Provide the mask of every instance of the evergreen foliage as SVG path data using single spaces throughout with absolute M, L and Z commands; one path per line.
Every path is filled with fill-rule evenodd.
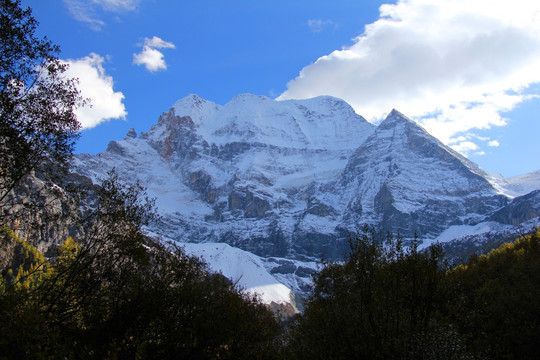
M 42 346 L 46 344 L 48 339 L 47 328 L 45 319 L 41 317 L 39 304 L 33 301 L 36 291 L 40 284 L 47 280 L 51 273 L 51 266 L 34 247 L 16 237 L 14 233 L 4 226 L 1 227 L 0 236 L 3 245 L 8 245 L 9 252 L 3 254 L 8 265 L 1 270 L 2 277 L 0 281 L 0 335 L 0 358 L 11 359 L 28 359 L 27 353 L 30 353 L 39 358 L 45 354 Z
M 466 338 L 469 347 L 489 358 L 496 359 L 540 359 L 540 228 L 533 234 L 519 238 L 513 242 L 504 244 L 485 255 L 471 257 L 468 262 L 449 271 L 446 280 L 445 289 L 449 292 L 447 309 L 449 318 Z
M 6 226 L 2 226 L 0 231 L 2 240 L 7 244 L 11 243 L 11 252 L 9 262 L 9 266 L 2 268 L 2 277 L 0 280 L 0 291 L 5 293 L 10 287 L 14 287 L 18 290 L 24 290 L 28 291 L 36 287 L 41 281 L 44 275 L 48 273 L 50 269 L 50 264 L 37 249 L 26 242 L 21 240 Z

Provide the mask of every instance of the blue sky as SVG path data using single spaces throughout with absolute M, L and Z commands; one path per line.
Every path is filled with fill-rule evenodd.
M 394 107 L 412 118 L 445 143 L 467 156 L 489 172 L 512 176 L 540 169 L 539 135 L 540 131 L 540 20 L 540 2 L 533 0 L 457 0 L 453 1 L 423 0 L 382 1 L 374 0 L 296 1 L 146 0 L 22 0 L 23 6 L 30 6 L 40 24 L 38 32 L 62 47 L 60 57 L 70 64 L 70 75 L 79 78 L 81 90 L 92 100 L 93 108 L 78 111 L 84 127 L 76 152 L 102 152 L 110 140 L 121 139 L 131 127 L 139 132 L 148 130 L 175 101 L 191 93 L 223 105 L 238 93 L 252 93 L 281 99 L 331 95 L 343 98 L 361 115 L 376 123 Z

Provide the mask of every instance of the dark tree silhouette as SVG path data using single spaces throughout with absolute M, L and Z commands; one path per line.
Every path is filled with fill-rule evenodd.
M 35 169 L 52 162 L 61 168 L 66 165 L 72 152 L 80 127 L 74 112 L 75 108 L 84 104 L 76 86 L 76 80 L 65 77 L 67 65 L 57 58 L 59 47 L 53 44 L 46 38 L 39 39 L 35 34 L 38 23 L 32 16 L 30 8 L 22 10 L 20 0 L 0 0 L 0 206 L 6 200 L 9 192 L 16 187 L 25 176 Z
M 437 313 L 441 303 L 440 288 L 445 274 L 440 246 L 435 246 L 426 252 L 419 252 L 415 243 L 405 249 L 400 238 L 389 235 L 386 240 L 380 238 L 372 231 L 367 231 L 351 241 L 351 253 L 344 263 L 329 263 L 314 278 L 314 291 L 305 304 L 305 312 L 292 327 L 289 345 L 292 358 L 305 359 L 446 359 L 467 358 L 456 333 L 439 321 Z

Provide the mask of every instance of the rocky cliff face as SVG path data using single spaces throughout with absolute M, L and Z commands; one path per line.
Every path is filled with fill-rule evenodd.
M 131 130 L 123 140 L 111 142 L 105 152 L 94 156 L 82 154 L 76 159 L 75 168 L 81 174 L 97 180 L 113 167 L 127 181 L 138 180 L 148 188 L 149 195 L 154 198 L 163 221 L 150 230 L 166 239 L 182 242 L 224 242 L 265 257 L 287 257 L 297 259 L 336 258 L 348 250 L 347 237 L 367 223 L 389 231 L 399 231 L 405 238 L 412 238 L 416 232 L 421 239 L 433 239 L 449 226 L 478 223 L 506 205 L 510 199 L 492 186 L 486 173 L 472 163 L 441 143 L 399 112 L 393 111 L 377 128 L 357 115 L 348 104 L 336 98 L 324 97 L 299 101 L 276 101 L 255 95 L 239 95 L 223 107 L 191 95 L 179 101 L 148 131 L 139 135 Z
M 17 236 L 29 242 L 45 255 L 49 255 L 60 244 L 70 236 L 75 237 L 83 233 L 82 222 L 83 215 L 88 208 L 93 206 L 97 196 L 95 186 L 89 178 L 73 173 L 52 178 L 47 174 L 31 171 L 16 188 L 12 190 L 0 205 L 0 223 L 7 226 L 14 231 Z M 58 170 L 53 165 L 49 171 L 53 173 Z
M 497 211 L 489 217 L 489 221 L 494 221 L 503 224 L 517 226 L 535 218 L 540 219 L 540 190 L 535 190 L 528 194 L 513 199 L 511 203 Z

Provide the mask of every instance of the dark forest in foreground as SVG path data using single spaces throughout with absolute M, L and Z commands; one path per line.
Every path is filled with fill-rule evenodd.
M 371 359 L 437 359 L 468 358 L 535 359 L 540 357 L 540 302 L 540 231 L 524 236 L 485 255 L 472 257 L 463 265 L 453 268 L 447 265 L 439 244 L 420 252 L 414 243 L 405 248 L 399 236 L 380 237 L 369 230 L 350 240 L 351 252 L 343 263 L 326 263 L 314 276 L 314 288 L 302 314 L 280 322 L 269 309 L 255 298 L 244 294 L 223 276 L 209 272 L 203 262 L 145 236 L 141 227 L 153 219 L 151 203 L 144 198 L 142 186 L 124 186 L 113 173 L 94 189 L 92 204 L 83 211 L 75 200 L 87 195 L 53 185 L 68 175 L 69 161 L 80 129 L 73 110 L 83 103 L 74 81 L 63 78 L 66 67 L 56 56 L 60 49 L 48 41 L 34 37 L 37 23 L 29 10 L 22 10 L 18 0 L 0 0 L 0 76 L 0 359 L 152 359 L 269 359 L 273 358 L 312 359 L 366 358 Z M 77 235 L 62 241 L 55 232 L 47 233 L 48 211 L 60 211 L 62 227 L 72 229 Z M 54 244 L 45 255 L 36 248 L 38 235 Z M 71 198 L 75 203 L 64 203 L 65 195 L 69 191 L 78 195 Z
M 449 268 L 444 265 L 440 245 L 423 252 L 416 251 L 414 246 L 403 249 L 400 240 L 391 237 L 382 242 L 368 233 L 351 241 L 352 251 L 345 263 L 328 263 L 316 274 L 313 293 L 306 301 L 304 314 L 279 322 L 267 307 L 251 297 L 244 295 L 221 275 L 209 273 L 201 261 L 184 255 L 181 250 L 170 251 L 146 238 L 124 218 L 125 212 L 121 208 L 106 213 L 95 225 L 106 230 L 83 244 L 70 238 L 59 247 L 55 257 L 47 260 L 33 247 L 6 228 L 2 228 L 3 266 L 0 288 L 0 357 L 8 359 L 71 358 L 235 358 L 348 359 L 352 358 L 395 359 L 536 359 L 540 353 L 538 344 L 540 308 L 537 300 L 540 294 L 540 231 L 504 245 L 486 255 L 472 257 L 465 265 Z

